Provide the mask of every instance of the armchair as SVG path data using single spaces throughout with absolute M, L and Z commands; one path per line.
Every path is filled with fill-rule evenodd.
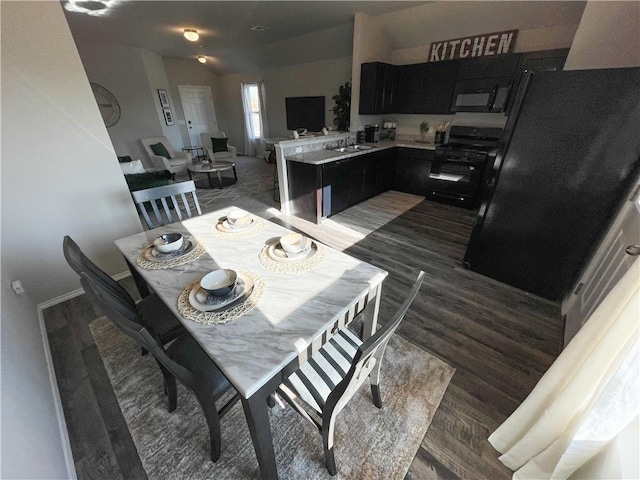
M 192 164 L 192 158 L 190 153 L 186 152 L 177 152 L 168 141 L 166 137 L 150 137 L 141 139 L 141 142 L 153 165 L 156 169 L 163 170 L 169 170 L 173 176 L 178 173 L 186 170 L 188 165 Z M 160 143 L 162 147 L 158 146 Z M 164 152 L 162 151 L 164 146 Z
M 237 154 L 237 147 L 226 144 L 227 148 L 226 151 L 214 151 L 212 138 L 221 139 L 226 139 L 227 137 L 224 132 L 205 132 L 200 135 L 203 147 L 205 148 L 210 159 L 214 162 L 221 160 L 236 162 L 235 161 Z

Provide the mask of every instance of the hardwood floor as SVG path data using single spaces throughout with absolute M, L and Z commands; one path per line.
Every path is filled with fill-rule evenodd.
M 400 201 L 407 196 L 389 192 L 331 218 L 333 222 L 353 227 L 341 231 L 325 226 L 318 226 L 293 218 L 272 218 L 276 222 L 299 229 L 325 243 L 387 270 L 390 276 L 384 282 L 380 318 L 382 324 L 400 304 L 420 268 L 428 274 L 420 294 L 398 331 L 403 337 L 455 367 L 456 372 L 406 477 L 410 480 L 443 478 L 498 479 L 511 477 L 511 472 L 498 461 L 498 454 L 487 441 L 489 434 L 521 403 L 559 352 L 562 325 L 558 305 L 465 270 L 460 263 L 475 219 L 475 212 L 425 201 L 419 202 L 403 214 L 364 236 L 378 210 L 391 201 Z M 146 478 L 87 324 L 96 317 L 85 299 L 81 296 L 47 309 L 44 314 L 79 478 Z M 124 285 L 133 289 L 131 280 L 125 278 Z

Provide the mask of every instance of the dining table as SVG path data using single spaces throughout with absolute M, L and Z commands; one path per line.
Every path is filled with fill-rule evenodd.
M 271 397 L 277 387 L 338 331 L 361 314 L 363 340 L 375 333 L 383 282 L 387 275 L 386 271 L 312 239 L 316 261 L 307 264 L 307 268 L 298 268 L 305 263 L 291 259 L 265 258 L 265 253 L 272 252 L 282 236 L 291 233 L 289 229 L 251 213 L 252 224 L 236 232 L 229 225 L 225 214 L 237 208 L 231 205 L 219 210 L 116 240 L 116 245 L 125 258 L 141 294 L 145 297 L 152 289 L 226 377 L 240 395 L 262 478 L 278 479 L 269 415 Z M 249 276 L 260 290 L 251 307 L 240 309 L 240 315 L 223 323 L 207 323 L 184 317 L 184 301 L 188 288 L 199 288 L 198 282 L 206 274 L 217 269 L 231 269 Z M 148 252 L 157 236 L 177 231 L 200 249 L 200 255 L 184 262 L 169 262 L 166 266 L 150 264 L 144 260 L 144 252 Z

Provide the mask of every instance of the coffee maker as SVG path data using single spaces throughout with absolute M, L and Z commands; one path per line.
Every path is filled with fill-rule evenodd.
M 364 130 L 365 128 L 365 142 L 370 143 L 379 142 L 380 138 L 379 125 L 365 125 Z

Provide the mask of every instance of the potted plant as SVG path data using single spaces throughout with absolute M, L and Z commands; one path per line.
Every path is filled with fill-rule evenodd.
M 339 94 L 332 97 L 335 103 L 335 104 L 332 110 L 334 114 L 333 124 L 337 131 L 349 131 L 350 123 L 351 84 L 352 82 L 348 81 L 339 87 Z

